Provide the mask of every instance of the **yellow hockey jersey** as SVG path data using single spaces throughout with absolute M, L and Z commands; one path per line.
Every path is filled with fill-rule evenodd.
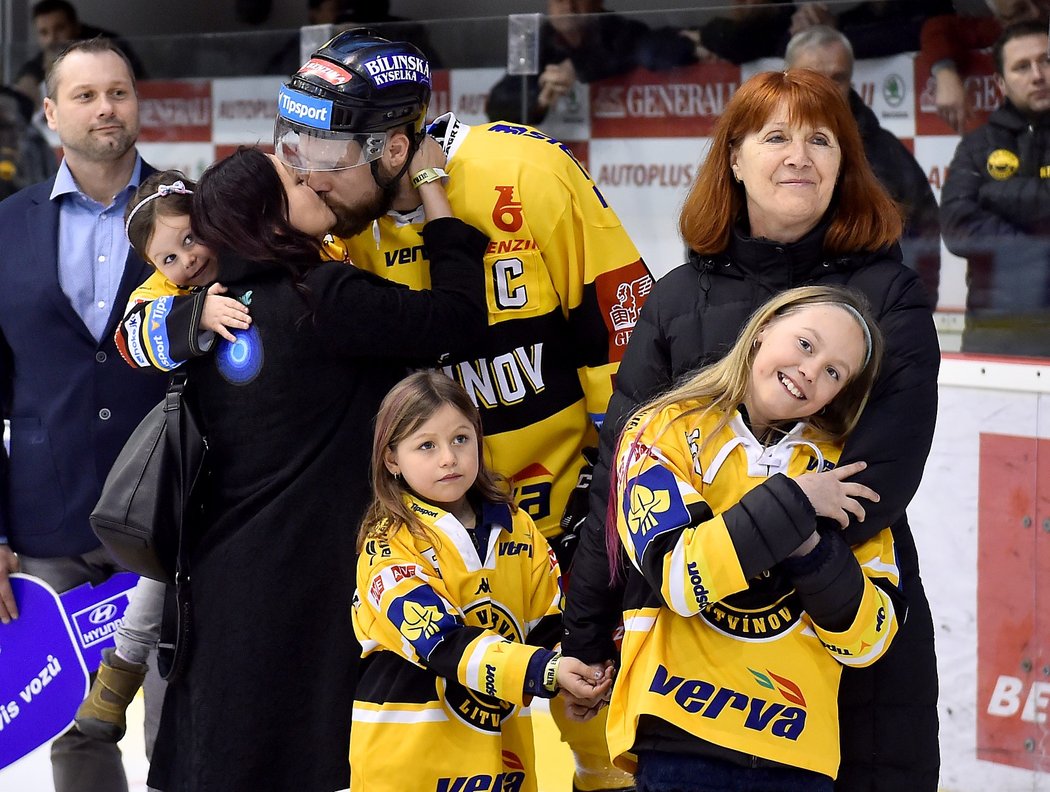
M 804 608 L 794 581 L 779 563 L 818 526 L 813 510 L 789 478 L 835 466 L 841 447 L 811 441 L 802 422 L 772 447 L 762 446 L 736 411 L 728 426 L 713 435 L 720 415 L 674 407 L 631 419 L 618 449 L 616 508 L 617 531 L 631 563 L 625 604 L 622 664 L 611 701 L 607 731 L 611 753 L 620 767 L 634 769 L 633 747 L 654 745 L 638 731 L 639 723 L 665 723 L 718 747 L 835 777 L 839 762 L 837 693 L 842 666 L 866 666 L 876 661 L 888 648 L 898 628 L 894 600 L 899 579 L 890 529 L 851 550 L 841 543 L 841 560 L 847 565 L 859 564 L 854 592 L 860 603 L 853 622 L 841 632 L 830 632 L 815 623 Z M 792 534 L 776 551 L 769 550 L 783 534 Z M 820 543 L 840 541 L 837 536 L 824 536 Z
M 531 515 L 545 536 L 553 536 L 583 463 L 582 448 L 597 445 L 595 424 L 600 425 L 612 390 L 612 380 L 652 280 L 633 243 L 585 169 L 566 146 L 530 127 L 499 122 L 469 128 L 448 114 L 431 127 L 447 152 L 448 196 L 455 215 L 485 232 L 492 239 L 485 256 L 490 330 L 471 359 L 452 362 L 444 370 L 466 388 L 481 411 L 489 457 L 512 483 L 516 500 Z M 428 260 L 419 235 L 424 217 L 421 210 L 409 215 L 390 213 L 347 243 L 350 259 L 360 267 L 415 288 L 429 287 Z
M 466 529 L 450 513 L 408 496 L 405 500 L 433 534 L 433 543 L 413 537 L 403 525 L 386 539 L 369 539 L 359 558 L 352 620 L 364 654 L 354 707 L 351 746 L 352 790 L 403 792 L 409 790 L 452 792 L 465 789 L 530 791 L 537 788 L 526 670 L 535 658 L 545 662 L 550 652 L 523 642 L 544 632 L 556 639 L 561 607 L 558 564 L 547 543 L 523 509 L 513 514 L 506 505 L 483 505 L 477 549 Z

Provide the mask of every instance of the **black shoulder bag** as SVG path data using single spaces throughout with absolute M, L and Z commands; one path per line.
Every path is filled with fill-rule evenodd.
M 208 444 L 186 399 L 186 373 L 177 371 L 172 377 L 164 400 L 149 412 L 132 434 L 117 458 L 106 480 L 99 500 L 89 518 L 93 530 L 116 562 L 128 570 L 175 586 L 174 597 L 165 607 L 165 624 L 159 648 L 160 674 L 170 681 L 179 673 L 188 649 L 190 604 L 189 597 L 189 543 L 184 530 L 184 518 L 193 501 L 194 489 L 202 476 Z

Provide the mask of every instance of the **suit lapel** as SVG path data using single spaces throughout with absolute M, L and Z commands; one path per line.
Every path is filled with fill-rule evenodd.
M 73 307 L 61 287 L 58 274 L 58 243 L 59 203 L 49 199 L 55 182 L 53 177 L 49 182 L 41 185 L 26 216 L 30 255 L 29 264 L 37 274 L 57 313 L 79 333 L 85 336 L 94 343 L 95 339 Z

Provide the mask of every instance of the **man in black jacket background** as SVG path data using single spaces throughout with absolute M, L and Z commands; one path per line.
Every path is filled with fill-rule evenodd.
M 968 259 L 966 323 L 962 339 L 962 351 L 1031 356 L 1050 356 L 1050 59 L 1046 26 L 1037 22 L 1023 22 L 1007 27 L 994 46 L 997 82 L 1006 99 L 984 125 L 964 136 L 955 153 L 942 192 L 941 214 L 945 243 L 952 252 Z
M 889 131 L 881 127 L 877 117 L 851 86 L 854 63 L 854 54 L 849 39 L 839 31 L 826 26 L 814 26 L 792 36 L 785 53 L 785 67 L 810 69 L 826 75 L 839 87 L 858 125 L 866 156 L 876 176 L 891 196 L 904 210 L 905 230 L 901 241 L 904 263 L 917 271 L 930 297 L 931 306 L 936 306 L 939 286 L 940 254 L 940 227 L 937 204 L 926 174 L 908 149 Z

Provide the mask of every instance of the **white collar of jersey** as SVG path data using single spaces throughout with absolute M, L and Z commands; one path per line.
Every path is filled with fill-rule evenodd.
M 812 442 L 801 437 L 807 425 L 800 421 L 783 437 L 774 445 L 767 447 L 762 445 L 743 421 L 739 411 L 735 411 L 729 423 L 729 428 L 733 431 L 735 436 L 727 441 L 719 450 L 703 475 L 704 484 L 712 484 L 719 470 L 732 451 L 739 446 L 743 448 L 748 462 L 748 476 L 766 478 L 779 473 L 785 473 L 796 446 L 808 446 L 816 454 L 819 470 L 823 469 L 824 458 L 819 448 Z
M 452 158 L 471 130 L 471 126 L 458 120 L 452 111 L 439 117 L 430 125 L 429 129 L 442 129 L 441 133 L 436 138 L 441 145 L 448 161 Z
M 481 528 L 489 527 L 484 558 L 480 558 L 466 527 L 452 514 L 406 492 L 402 498 L 410 510 L 425 524 L 433 529 L 443 538 L 447 539 L 458 551 L 468 572 L 475 572 L 483 568 L 491 569 L 495 568 L 497 539 L 501 530 L 512 531 L 512 522 L 509 508 L 502 504 L 483 504 Z

